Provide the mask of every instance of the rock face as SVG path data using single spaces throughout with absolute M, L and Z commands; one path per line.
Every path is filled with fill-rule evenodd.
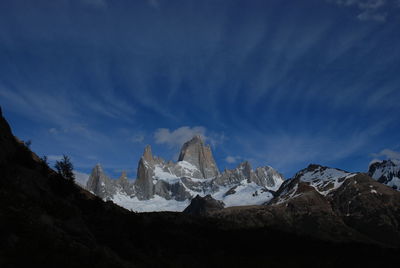
M 97 164 L 92 170 L 91 174 L 87 182 L 86 188 L 89 189 L 98 196 L 103 199 L 107 199 L 111 197 L 115 192 L 116 189 L 112 186 L 112 182 L 111 181 L 105 174 L 100 164 Z
M 254 183 L 257 185 L 263 186 L 272 191 L 278 190 L 284 179 L 282 175 L 272 168 L 268 166 L 264 167 L 259 167 L 254 171 L 251 166 L 249 162 L 246 161 L 238 165 L 238 167 L 232 170 L 225 170 L 221 175 L 216 178 L 216 183 L 220 185 L 228 185 L 240 183 L 244 179 L 249 183 Z
M 200 174 L 194 174 L 195 177 L 201 177 L 205 179 L 213 178 L 219 175 L 219 172 L 211 151 L 210 145 L 205 146 L 203 141 L 200 136 L 195 136 L 189 141 L 184 144 L 180 152 L 178 161 L 185 161 L 195 166 Z
M 380 161 L 373 163 L 369 166 L 368 175 L 370 176 L 379 182 L 385 184 L 394 189 L 400 191 L 400 160 L 396 160 L 392 159 L 394 160 L 386 160 Z
M 183 212 L 187 214 L 198 215 L 203 215 L 203 216 L 213 212 L 214 211 L 220 210 L 224 208 L 224 203 L 221 201 L 216 200 L 209 195 L 202 197 L 198 195 L 193 199 L 192 199 L 190 204 Z
M 205 145 L 200 136 L 196 136 L 183 145 L 177 162 L 167 161 L 154 156 L 150 146 L 146 147 L 137 167 L 137 178 L 133 184 L 129 184 L 126 180 L 111 180 L 96 167 L 87 184 L 87 189 L 93 192 L 102 198 L 113 200 L 118 203 L 116 196 L 124 196 L 133 200 L 145 201 L 160 197 L 164 200 L 170 200 L 188 202 L 197 195 L 204 196 L 210 194 L 213 198 L 224 201 L 227 206 L 239 205 L 262 204 L 273 197 L 273 191 L 277 191 L 284 179 L 283 176 L 269 166 L 261 167 L 253 170 L 249 162 L 240 163 L 237 168 L 219 173 L 209 145 Z M 137 209 L 130 206 L 132 202 L 119 203 L 119 204 L 130 209 Z
M 132 185 L 129 182 L 127 178 L 126 172 L 123 172 L 120 178 L 117 180 L 110 179 L 104 172 L 102 166 L 98 163 L 92 170 L 91 174 L 87 182 L 86 188 L 104 200 L 111 200 L 114 196 L 114 195 L 122 192 L 127 195 L 132 195 L 134 192 Z

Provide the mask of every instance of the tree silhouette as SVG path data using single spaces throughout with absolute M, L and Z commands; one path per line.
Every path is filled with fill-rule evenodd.
M 67 180 L 73 182 L 75 181 L 75 178 L 73 172 L 73 165 L 71 162 L 69 157 L 65 155 L 63 155 L 63 157 L 60 161 L 56 161 L 55 167 L 58 173 Z

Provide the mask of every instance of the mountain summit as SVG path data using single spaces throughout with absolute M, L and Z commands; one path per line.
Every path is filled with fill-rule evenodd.
M 205 179 L 216 177 L 219 173 L 218 169 L 212 154 L 211 149 L 209 145 L 204 145 L 204 143 L 201 136 L 194 136 L 191 140 L 183 144 L 182 149 L 181 149 L 178 161 L 185 161 L 195 166 L 200 172 L 202 177 Z

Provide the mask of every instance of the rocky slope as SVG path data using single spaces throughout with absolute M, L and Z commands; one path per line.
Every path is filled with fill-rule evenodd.
M 146 147 L 137 167 L 137 178 L 134 183 L 130 184 L 124 181 L 110 179 L 104 173 L 99 165 L 94 168 L 87 184 L 87 189 L 106 200 L 112 200 L 118 204 L 129 209 L 144 211 L 165 210 L 171 210 L 182 211 L 196 195 L 204 196 L 209 194 L 214 198 L 224 202 L 226 206 L 249 205 L 261 204 L 271 199 L 274 191 L 278 190 L 285 178 L 271 167 L 260 167 L 253 170 L 249 162 L 240 163 L 237 168 L 220 173 L 211 152 L 211 148 L 203 142 L 200 136 L 196 136 L 183 145 L 177 162 L 167 161 L 153 155 L 150 145 Z

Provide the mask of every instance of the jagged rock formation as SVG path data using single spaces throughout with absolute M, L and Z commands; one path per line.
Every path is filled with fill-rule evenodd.
M 271 167 L 268 166 L 264 167 L 259 167 L 254 171 L 248 161 L 246 161 L 238 165 L 238 167 L 232 170 L 225 170 L 221 175 L 216 178 L 215 182 L 220 185 L 228 185 L 240 183 L 244 179 L 249 183 L 254 183 L 257 185 L 263 186 L 272 191 L 278 190 L 282 182 L 283 176 Z
M 209 195 L 202 197 L 198 195 L 196 197 L 192 199 L 190 204 L 183 212 L 183 213 L 195 215 L 206 215 L 214 211 L 220 210 L 224 208 L 224 203 L 221 201 L 216 200 Z
M 398 160 L 390 159 L 392 160 L 385 160 L 372 163 L 369 167 L 368 174 L 370 176 L 379 182 L 385 184 L 394 189 L 400 191 L 400 161 Z
M 211 151 L 210 145 L 205 146 L 201 137 L 202 136 L 195 136 L 189 141 L 184 144 L 181 150 L 178 161 L 185 161 L 195 166 L 197 170 L 192 176 L 196 178 L 201 177 L 205 179 L 213 178 L 219 175 L 219 172 Z
M 112 186 L 112 182 L 105 174 L 100 164 L 97 164 L 92 170 L 91 174 L 87 182 L 86 188 L 89 189 L 98 196 L 103 199 L 107 199 L 111 197 L 115 192 L 116 189 Z
M 115 194 L 122 192 L 127 195 L 131 195 L 135 192 L 132 186 L 129 182 L 127 178 L 126 172 L 122 172 L 120 178 L 116 180 L 110 178 L 105 174 L 101 165 L 97 164 L 92 170 L 91 174 L 87 182 L 86 188 L 104 200 L 111 200 Z
M 154 157 L 150 145 L 146 146 L 137 168 L 137 178 L 133 184 L 122 183 L 121 179 L 117 180 L 111 180 L 100 171 L 92 173 L 86 188 L 106 200 L 113 200 L 130 209 L 138 209 L 132 206 L 132 202 L 121 203 L 121 195 L 125 196 L 123 200 L 130 200 L 145 201 L 160 197 L 164 200 L 170 200 L 188 202 L 197 195 L 203 196 L 210 194 L 213 198 L 224 201 L 227 206 L 261 204 L 273 198 L 273 191 L 277 191 L 284 179 L 283 176 L 269 166 L 261 167 L 253 170 L 249 162 L 240 163 L 237 168 L 219 173 L 209 145 L 205 145 L 200 136 L 196 136 L 183 145 L 177 162 L 166 161 L 158 157 Z M 119 197 L 117 202 L 116 195 Z

